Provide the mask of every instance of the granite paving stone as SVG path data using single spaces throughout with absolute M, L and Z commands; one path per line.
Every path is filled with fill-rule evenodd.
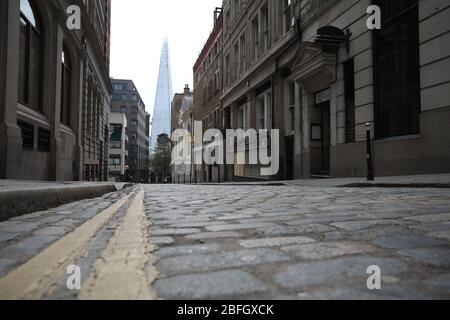
M 223 297 L 227 297 L 235 295 L 245 295 L 268 290 L 263 283 L 253 276 L 246 272 L 237 270 L 230 270 L 228 271 L 222 271 L 203 274 L 194 274 L 177 276 L 160 280 L 155 283 L 155 288 L 159 293 L 162 298 L 171 299 L 207 299 Z
M 0 223 L 0 286 L 9 275 L 37 260 L 46 265 L 45 254 L 57 248 L 64 252 L 64 248 L 51 245 L 58 240 L 71 240 L 71 245 L 87 235 L 69 262 L 79 266 L 82 273 L 82 286 L 108 280 L 110 285 L 119 279 L 126 279 L 119 287 L 130 293 L 151 292 L 155 299 L 229 299 L 236 300 L 261 299 L 450 299 L 450 201 L 448 189 L 378 188 L 339 188 L 326 186 L 321 187 L 301 186 L 287 182 L 279 186 L 256 184 L 210 185 L 138 185 L 94 199 L 88 199 L 48 210 L 18 217 Z M 45 277 L 38 278 L 50 288 L 41 298 L 48 299 L 78 299 L 79 292 L 66 290 L 67 275 L 59 270 L 54 279 L 50 268 L 44 268 Z M 368 266 L 380 266 L 382 279 L 382 290 L 372 291 L 367 288 Z M 131 195 L 111 217 L 103 209 L 113 206 L 126 195 Z M 95 272 L 105 269 L 106 262 L 116 273 L 103 279 Z M 107 258 L 119 251 L 124 255 L 115 261 Z M 142 203 L 134 203 L 136 193 Z M 47 257 L 58 256 L 56 251 Z M 139 288 L 130 283 L 140 283 Z

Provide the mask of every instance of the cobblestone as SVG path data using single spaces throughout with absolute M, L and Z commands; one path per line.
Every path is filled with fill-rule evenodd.
M 275 224 L 267 223 L 247 223 L 245 224 L 230 224 L 226 225 L 210 226 L 206 227 L 206 230 L 214 232 L 215 231 L 226 231 L 241 230 L 250 229 L 263 228 L 276 226 Z
M 202 232 L 204 233 L 195 234 L 186 236 L 186 239 L 195 240 L 220 239 L 233 238 L 239 238 L 243 236 L 243 235 L 237 232 Z
M 300 258 L 308 260 L 315 260 L 328 259 L 346 255 L 350 255 L 355 254 L 371 252 L 376 250 L 374 247 L 367 245 L 354 242 L 329 242 L 327 243 L 318 243 L 299 245 L 291 246 L 282 248 L 282 250 L 289 252 Z
M 424 248 L 420 249 L 411 249 L 398 251 L 400 255 L 406 256 L 425 265 L 429 265 L 440 268 L 450 268 L 450 249 L 446 248 L 439 248 L 427 249 Z
M 154 245 L 159 245 L 170 244 L 174 243 L 174 239 L 171 237 L 151 237 L 150 239 L 151 243 L 156 244 Z
M 178 228 L 175 228 L 171 229 L 151 229 L 149 233 L 153 236 L 157 236 L 170 235 L 170 236 L 177 235 L 184 235 L 198 233 L 200 232 L 200 229 L 192 228 L 182 228 L 176 229 Z
M 450 220 L 450 213 L 445 213 L 447 214 L 434 214 L 418 216 L 410 217 L 406 218 L 406 220 L 411 220 L 424 223 L 437 222 L 449 222 Z
M 84 200 L 47 211 L 30 214 L 0 223 L 0 295 L 5 296 L 4 283 L 20 282 L 26 289 L 28 284 L 45 283 L 46 287 L 36 289 L 44 299 L 77 299 L 85 297 L 104 297 L 119 293 L 126 298 L 150 297 L 164 299 L 450 299 L 450 215 L 450 200 L 447 189 L 317 188 L 294 186 L 212 186 L 150 185 L 140 186 L 94 199 Z M 82 293 L 67 290 L 64 266 L 68 256 L 71 263 L 80 266 L 82 274 Z M 372 265 L 380 266 L 382 274 L 382 290 L 373 291 L 367 290 L 367 268 Z M 128 206 L 141 190 L 146 196 L 133 205 L 140 210 L 129 210 Z M 125 204 L 116 211 L 105 214 L 103 210 L 123 200 Z M 48 260 L 55 264 L 46 266 Z
M 367 275 L 366 271 L 369 266 L 376 265 L 380 267 L 384 275 L 397 275 L 406 272 L 410 269 L 407 264 L 399 260 L 389 258 L 359 257 L 352 257 L 348 258 L 341 258 L 333 260 L 305 263 L 289 266 L 283 271 L 274 276 L 276 282 L 285 288 L 291 288 L 300 289 L 324 284 L 335 285 L 347 281 L 356 280 L 363 284 L 366 284 Z
M 415 235 L 409 234 L 411 235 L 396 235 L 377 238 L 372 242 L 375 244 L 382 247 L 392 249 L 404 249 L 424 247 L 429 247 L 449 244 L 446 241 L 434 239 L 433 238 L 420 235 Z
M 252 250 L 245 250 L 214 254 L 194 255 L 161 259 L 157 264 L 157 269 L 164 274 L 173 275 L 173 274 L 194 272 L 211 271 L 220 269 L 240 267 L 248 265 L 253 265 L 284 261 L 290 260 L 287 255 L 279 251 L 268 249 L 254 249 Z
M 269 247 L 284 246 L 292 244 L 308 243 L 315 242 L 315 240 L 311 238 L 303 237 L 286 237 L 284 238 L 270 238 L 258 239 L 244 240 L 240 242 L 241 246 L 246 248 Z
M 164 248 L 158 251 L 157 256 L 162 258 L 174 256 L 190 255 L 195 254 L 201 254 L 217 252 L 219 249 L 219 245 L 217 244 L 210 244 L 206 245 L 200 245 L 184 246 L 170 247 Z
M 8 221 L 6 222 L 0 223 L 0 231 L 2 232 L 17 233 L 29 232 L 37 228 L 41 225 L 45 223 L 46 222 L 20 222 L 20 223 Z
M 160 294 L 162 298 L 171 299 L 194 299 L 217 298 L 226 298 L 232 296 L 240 296 L 267 290 L 266 286 L 260 281 L 251 275 L 242 271 L 231 270 L 229 271 L 223 271 L 204 274 L 188 275 L 178 276 L 166 279 L 160 280 L 155 283 L 155 288 Z

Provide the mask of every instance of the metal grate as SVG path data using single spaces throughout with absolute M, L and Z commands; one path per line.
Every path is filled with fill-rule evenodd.
M 21 129 L 22 139 L 23 149 L 26 150 L 33 150 L 34 148 L 34 127 L 33 125 L 23 121 L 19 120 L 17 123 L 18 127 Z
M 50 131 L 42 128 L 39 128 L 38 133 L 38 151 L 45 152 L 50 152 Z

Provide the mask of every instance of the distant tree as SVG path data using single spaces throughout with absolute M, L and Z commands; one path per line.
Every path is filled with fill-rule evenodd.
M 157 178 L 161 178 L 162 182 L 166 182 L 169 180 L 171 171 L 171 146 L 168 140 L 162 139 L 158 139 L 158 143 L 155 149 L 154 154 L 154 160 L 153 162 L 154 172 Z

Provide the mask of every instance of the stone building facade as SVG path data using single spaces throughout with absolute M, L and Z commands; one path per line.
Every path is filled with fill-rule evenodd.
M 223 87 L 223 75 L 222 71 L 223 59 L 222 49 L 223 45 L 223 16 L 219 10 L 215 12 L 214 28 L 200 54 L 194 66 L 194 120 L 202 123 L 203 133 L 210 129 L 216 129 L 223 130 L 224 128 L 221 98 Z M 204 165 L 196 165 L 194 181 L 199 182 L 216 182 L 223 181 L 225 173 L 223 167 L 218 165 L 210 166 Z M 194 137 L 197 139 L 202 139 L 202 137 Z
M 126 181 L 129 167 L 128 164 L 128 141 L 127 129 L 128 125 L 126 115 L 125 113 L 111 112 L 109 120 L 110 127 L 109 128 L 110 135 L 109 144 L 109 180 L 114 181 Z
M 126 130 L 129 141 L 127 146 L 128 156 L 128 163 L 129 167 L 127 181 L 138 183 L 149 183 L 149 147 L 150 141 L 149 122 L 150 116 L 145 110 L 145 105 L 137 89 L 132 80 L 111 79 L 113 87 L 113 94 L 111 100 L 111 112 L 122 113 L 126 115 L 128 125 Z
M 190 90 L 189 85 L 186 85 L 183 93 L 175 94 L 171 107 L 171 123 L 172 133 L 176 130 L 183 129 L 187 130 L 191 135 L 189 141 L 191 144 L 190 152 L 192 153 L 192 140 L 194 115 L 193 92 Z M 172 181 L 175 183 L 190 183 L 194 182 L 194 166 L 191 160 L 190 164 L 182 163 L 184 164 L 172 164 Z
M 109 79 L 109 43 L 111 8 L 110 1 L 52 0 L 47 1 L 25 0 L 5 0 L 0 2 L 0 71 L 0 178 L 40 180 L 86 180 L 97 181 L 108 180 L 108 121 L 111 86 Z M 78 5 L 81 10 L 81 29 L 69 30 L 66 25 L 67 17 L 66 8 L 71 5 Z
M 297 0 L 263 1 L 225 0 L 223 4 L 224 20 L 223 43 L 223 93 L 221 97 L 223 121 L 226 127 L 280 129 L 280 170 L 277 176 L 260 177 L 257 165 L 234 166 L 233 173 L 234 179 L 289 179 L 296 178 L 365 176 L 367 170 L 366 157 L 366 131 L 369 124 L 373 146 L 375 175 L 380 176 L 450 172 L 450 107 L 449 84 L 450 50 L 448 38 L 450 27 L 450 2 L 435 0 L 403 1 L 335 0 Z M 366 23 L 369 17 L 367 8 L 374 3 L 381 8 L 382 30 L 370 30 Z

